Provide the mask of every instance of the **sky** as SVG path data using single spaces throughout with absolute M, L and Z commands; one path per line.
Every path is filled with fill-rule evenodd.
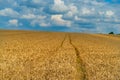
M 97 33 L 108 33 L 112 31 L 116 33 L 120 33 L 120 0 L 0 0 L 0 29 L 22 30 L 33 30 L 52 31 L 73 32 L 78 32 Z

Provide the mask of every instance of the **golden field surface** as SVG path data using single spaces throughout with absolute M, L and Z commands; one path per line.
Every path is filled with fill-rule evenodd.
M 0 30 L 0 80 L 120 80 L 120 35 L 116 35 L 96 34 L 74 33 L 51 32 L 47 32 L 27 31 L 18 31 Z

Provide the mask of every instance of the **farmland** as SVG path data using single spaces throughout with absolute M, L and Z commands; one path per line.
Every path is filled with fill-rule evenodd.
M 0 30 L 0 80 L 120 80 L 120 37 L 119 35 L 115 35 L 95 34 L 75 33 L 71 33 L 53 32 L 47 32 L 27 31 L 18 31 Z

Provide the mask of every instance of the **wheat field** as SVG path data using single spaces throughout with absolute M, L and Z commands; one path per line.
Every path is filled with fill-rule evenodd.
M 27 31 L 20 31 L 0 30 L 0 80 L 120 80 L 120 35 L 116 35 L 98 34 L 93 34 L 77 33 L 73 33 L 53 32 L 47 32 Z

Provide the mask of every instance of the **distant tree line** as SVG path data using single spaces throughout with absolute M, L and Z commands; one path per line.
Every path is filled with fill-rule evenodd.
M 114 34 L 114 32 L 110 32 L 107 34 Z M 120 34 L 116 34 L 119 35 L 120 35 Z
M 110 32 L 109 34 L 114 34 L 114 32 Z

